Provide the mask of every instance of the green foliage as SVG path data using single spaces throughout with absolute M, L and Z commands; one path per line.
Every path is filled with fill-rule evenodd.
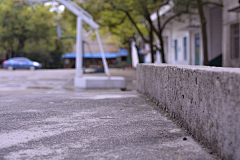
M 55 18 L 59 17 L 57 14 L 49 11 L 49 7 L 46 7 L 42 5 L 36 4 L 32 6 L 26 3 L 22 2 L 16 2 L 7 0 L 3 0 L 0 6 L 0 54 L 3 49 L 6 53 L 6 58 L 9 58 L 17 56 L 24 56 L 37 61 L 43 63 L 44 67 L 60 67 L 61 59 L 61 54 L 73 47 L 72 46 L 72 41 L 70 40 L 62 41 L 53 39 L 53 36 L 57 35 L 56 27 L 57 26 L 53 25 L 62 21 Z
M 122 44 L 131 38 L 135 39 L 134 35 L 138 34 L 142 39 L 145 43 L 149 43 L 151 48 L 152 60 L 156 51 L 156 50 L 160 51 L 162 56 L 163 63 L 165 63 L 165 55 L 163 42 L 163 38 L 162 34 L 165 27 L 171 20 L 181 15 L 186 9 L 186 5 L 183 3 L 188 0 L 175 0 L 181 6 L 175 6 L 174 9 L 176 14 L 163 18 L 158 17 L 158 21 L 157 19 L 154 23 L 151 18 L 151 14 L 155 11 L 159 11 L 162 7 L 169 4 L 170 0 L 108 0 L 84 0 L 83 8 L 93 15 L 95 21 L 100 24 L 101 28 L 105 27 L 104 28 L 102 32 L 106 34 L 110 32 L 114 37 L 115 41 L 114 42 L 118 44 Z M 154 42 L 154 34 L 159 40 L 159 44 L 155 45 Z
M 138 33 L 136 29 L 123 11 L 121 11 L 121 8 L 130 9 L 128 10 L 132 9 L 131 2 L 132 1 L 123 1 L 120 3 L 122 1 L 116 1 L 96 0 L 86 0 L 81 6 L 92 15 L 94 20 L 100 25 L 100 31 L 99 31 L 101 35 L 108 35 L 109 39 L 105 42 L 108 43 L 114 43 L 121 47 L 125 47 L 129 45 L 126 42 L 136 34 Z M 137 24 L 143 34 L 146 35 L 148 34 L 147 30 L 143 23 L 139 23 Z M 133 18 L 137 21 L 142 21 L 142 17 L 136 14 L 137 15 L 133 15 Z M 114 5 L 118 5 L 117 9 L 114 9 L 112 6 L 114 2 Z M 91 29 L 86 26 L 86 30 L 90 30 Z M 120 5 L 117 4 L 122 4 Z M 109 35 L 110 32 L 110 37 Z

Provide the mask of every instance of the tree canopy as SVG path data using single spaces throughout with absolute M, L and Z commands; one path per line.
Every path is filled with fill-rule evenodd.
M 152 55 L 152 63 L 153 61 L 153 56 L 157 50 L 161 52 L 163 62 L 165 63 L 165 52 L 163 42 L 163 38 L 162 34 L 165 27 L 170 21 L 184 13 L 186 13 L 188 8 L 187 0 L 175 0 L 179 5 L 180 3 L 183 5 L 175 6 L 173 8 L 175 14 L 169 16 L 164 18 L 158 17 L 155 23 L 151 18 L 151 16 L 154 11 L 158 11 L 163 7 L 169 4 L 170 0 L 113 0 L 96 0 L 85 0 L 82 5 L 89 13 L 93 15 L 95 20 L 104 28 L 105 33 L 109 32 L 115 36 L 118 43 L 125 44 L 126 40 L 130 38 L 134 38 L 136 33 L 140 36 L 144 43 L 149 43 Z M 155 37 L 157 37 L 159 44 L 156 44 L 154 41 Z
M 149 44 L 151 49 L 152 57 L 152 63 L 154 58 L 154 54 L 157 50 L 161 52 L 163 64 L 165 61 L 165 51 L 162 32 L 163 33 L 165 28 L 168 23 L 175 19 L 175 20 L 185 13 L 185 15 L 198 14 L 200 19 L 202 35 L 204 56 L 204 64 L 208 65 L 207 39 L 206 26 L 206 19 L 204 13 L 204 7 L 210 4 L 215 5 L 222 6 L 222 0 L 113 0 L 85 0 L 83 4 L 84 8 L 93 15 L 95 20 L 104 28 L 105 33 L 109 32 L 113 34 L 116 38 L 118 43 L 122 43 L 137 33 L 141 37 L 144 42 Z M 172 1 L 174 5 L 171 6 L 171 11 L 163 16 L 159 16 L 157 13 L 157 19 L 153 21 L 151 17 L 152 13 L 156 12 L 170 4 Z M 155 41 L 157 37 L 158 41 Z M 159 41 L 159 44 L 155 43 Z
M 7 58 L 18 56 L 23 56 L 31 58 L 32 60 L 36 60 L 42 62 L 46 67 L 52 64 L 60 65 L 61 61 L 61 55 L 72 48 L 72 41 L 70 40 L 61 41 L 52 38 L 57 35 L 57 33 L 55 24 L 60 23 L 60 21 L 57 14 L 48 10 L 51 8 L 39 4 L 35 4 L 32 6 L 27 3 L 23 2 L 16 2 L 7 0 L 3 0 L 0 6 L 0 51 L 4 52 Z
M 204 55 L 204 65 L 208 64 L 207 56 L 206 19 L 203 12 L 203 7 L 208 4 L 212 4 L 221 6 L 221 0 L 136 0 L 84 0 L 80 5 L 93 16 L 94 20 L 100 25 L 100 34 L 109 36 L 107 43 L 114 43 L 121 47 L 129 47 L 130 41 L 134 40 L 135 42 L 137 37 L 140 37 L 144 43 L 148 43 L 150 46 L 152 57 L 152 63 L 155 52 L 160 51 L 163 63 L 165 62 L 165 51 L 163 37 L 163 33 L 165 28 L 168 23 L 184 14 L 191 14 L 192 10 L 197 10 L 200 17 L 203 41 Z M 62 41 L 51 38 L 57 35 L 56 25 L 60 25 L 62 29 L 62 33 L 63 37 L 76 36 L 76 16 L 67 10 L 60 14 L 49 11 L 49 7 L 37 4 L 31 6 L 23 2 L 17 2 L 6 0 L 0 0 L 0 54 L 2 50 L 8 58 L 15 56 L 26 56 L 43 62 L 48 64 L 61 59 L 56 57 L 55 54 L 59 57 L 63 53 L 72 49 L 73 40 L 64 40 Z M 171 12 L 162 16 L 157 14 L 157 19 L 153 20 L 151 17 L 152 13 L 156 12 L 170 4 L 171 1 L 175 4 L 171 7 Z M 91 30 L 85 23 L 84 28 L 87 30 Z

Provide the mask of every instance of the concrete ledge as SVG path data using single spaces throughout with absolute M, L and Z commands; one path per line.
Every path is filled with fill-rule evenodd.
M 139 91 L 152 97 L 157 103 L 159 107 L 167 111 L 171 117 L 177 119 L 183 127 L 187 129 L 194 137 L 205 144 L 221 157 L 224 159 L 240 159 L 240 69 L 234 68 L 225 68 L 189 66 L 163 65 L 146 64 L 140 64 L 137 68 L 137 79 L 138 85 L 137 87 Z
M 87 89 L 105 89 L 109 88 L 115 89 L 113 88 L 125 89 L 125 78 L 123 77 L 114 77 L 98 76 L 94 77 L 90 76 L 84 76 L 82 77 L 75 77 L 74 82 L 75 87 L 77 87 Z

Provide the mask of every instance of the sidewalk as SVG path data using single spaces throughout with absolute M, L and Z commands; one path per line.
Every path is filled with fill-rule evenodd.
M 0 94 L 0 159 L 97 159 L 164 159 L 217 159 L 212 155 L 208 151 L 198 144 L 184 131 L 179 128 L 170 120 L 162 115 L 159 111 L 155 110 L 153 105 L 149 102 L 147 98 L 135 91 L 127 91 L 123 92 L 115 90 L 92 90 L 77 92 L 52 89 L 44 92 L 27 92 L 19 94 L 9 92 Z

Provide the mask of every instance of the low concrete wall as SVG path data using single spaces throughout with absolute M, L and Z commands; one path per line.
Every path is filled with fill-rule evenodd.
M 240 69 L 232 68 L 222 68 L 198 66 L 187 66 L 165 65 L 141 64 L 137 68 L 137 74 L 138 90 L 143 93 L 148 95 L 156 101 L 159 107 L 167 111 L 171 117 L 177 119 L 183 127 L 187 129 L 196 139 L 202 142 L 210 148 L 221 157 L 224 159 L 240 159 Z

